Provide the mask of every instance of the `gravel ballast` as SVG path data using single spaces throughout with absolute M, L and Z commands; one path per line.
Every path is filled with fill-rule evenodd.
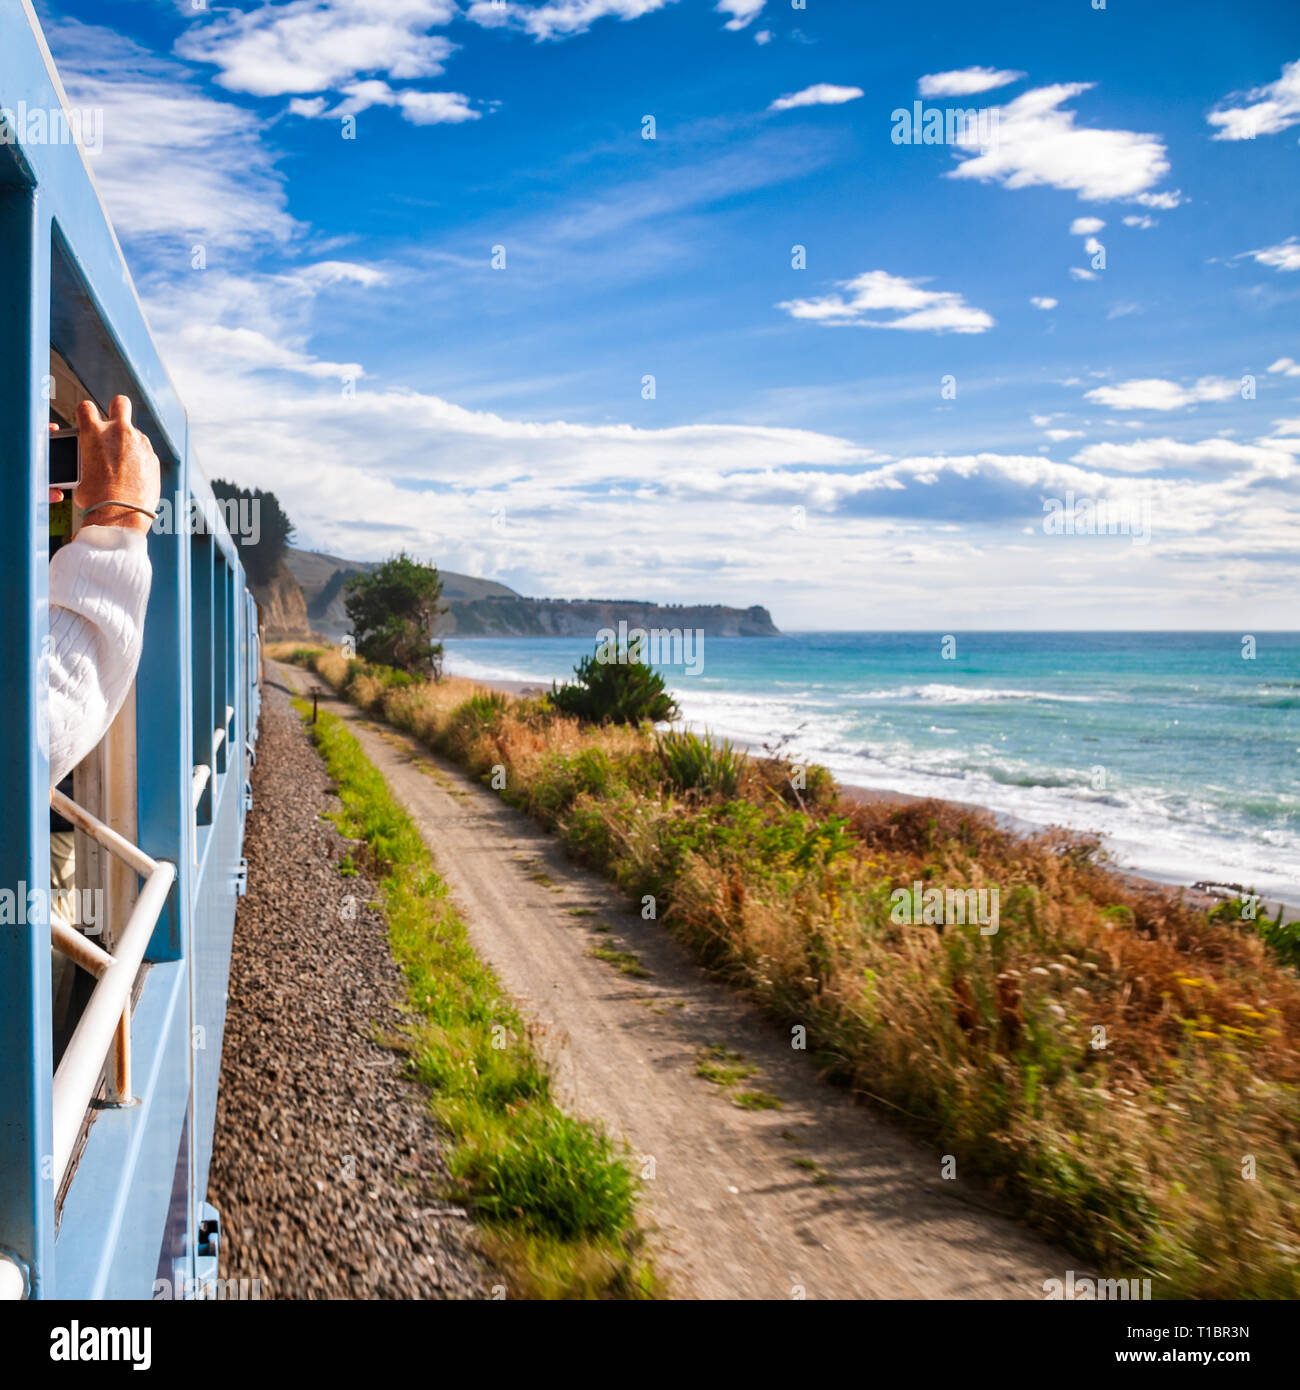
M 322 814 L 337 807 L 332 784 L 284 690 L 267 679 L 245 845 L 249 883 L 236 920 L 209 1198 L 222 1215 L 221 1276 L 259 1281 L 261 1298 L 489 1298 L 502 1280 L 476 1248 L 473 1229 L 463 1209 L 437 1196 L 446 1189 L 445 1139 L 429 1114 L 424 1093 L 406 1074 L 402 1055 L 375 1042 L 402 1029 L 405 982 L 391 954 L 385 921 L 369 904 L 376 891 L 363 872 L 345 877 L 339 865 L 354 848 Z

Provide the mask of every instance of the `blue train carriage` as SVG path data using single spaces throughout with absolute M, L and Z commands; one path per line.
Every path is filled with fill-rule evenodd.
M 157 354 L 121 252 L 80 148 L 68 137 L 68 103 L 30 3 L 0 3 L 0 105 L 6 117 L 0 152 L 0 420 L 0 470 L 6 502 L 6 600 L 0 611 L 0 994 L 0 1295 L 6 1298 L 149 1298 L 200 1294 L 215 1281 L 220 1220 L 204 1201 L 213 1140 L 229 963 L 259 701 L 257 614 L 237 553 L 191 452 L 186 416 Z M 78 400 L 89 396 L 103 408 L 121 392 L 162 463 L 164 510 L 148 540 L 153 575 L 142 658 L 131 695 L 109 733 L 60 790 L 48 785 L 48 560 L 75 528 L 71 502 L 48 506 L 48 426 L 72 419 Z

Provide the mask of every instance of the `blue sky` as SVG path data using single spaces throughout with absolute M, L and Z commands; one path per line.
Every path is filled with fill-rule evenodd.
M 450 568 L 500 578 L 527 593 L 768 604 L 781 627 L 1293 627 L 1300 540 L 1300 9 L 1283 0 L 1237 9 L 1204 3 L 872 6 L 835 0 L 552 0 L 308 0 L 232 6 L 163 0 L 103 4 L 49 0 L 39 7 L 73 104 L 104 110 L 104 143 L 91 162 L 193 424 L 206 472 L 278 492 L 308 545 L 371 559 L 405 546 Z M 984 110 L 986 143 L 897 144 L 895 111 Z M 1045 505 L 1070 498 L 1098 501 L 1125 535 L 1045 532 Z

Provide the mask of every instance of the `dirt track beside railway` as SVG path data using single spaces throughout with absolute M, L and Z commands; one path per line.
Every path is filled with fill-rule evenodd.
M 464 917 L 476 948 L 537 1028 L 540 1048 L 553 1066 L 560 1103 L 625 1139 L 650 1176 L 642 1191 L 658 1265 L 678 1296 L 709 1298 L 984 1298 L 1043 1298 L 1043 1280 L 1063 1276 L 1070 1259 L 987 1207 L 986 1197 L 940 1175 L 941 1154 L 920 1148 L 889 1123 L 817 1079 L 809 1059 L 733 992 L 709 980 L 658 923 L 643 920 L 606 881 L 568 861 L 556 839 L 451 765 L 332 695 L 318 677 L 297 668 L 277 667 L 280 677 L 344 718 L 417 824 Z M 718 1047 L 756 1069 L 743 1086 L 777 1096 L 781 1109 L 747 1110 L 735 1103 L 737 1088 L 714 1085 L 696 1073 L 698 1062 L 719 1059 Z M 633 954 L 649 974 L 637 979 L 590 952 Z
M 237 910 L 210 1193 L 222 1217 L 221 1277 L 259 1281 L 261 1298 L 487 1299 L 500 1280 L 477 1253 L 467 1213 L 436 1195 L 447 1184 L 442 1136 L 429 1116 L 424 1090 L 404 1075 L 402 1055 L 378 1044 L 377 1035 L 400 1033 L 405 982 L 392 957 L 383 916 L 367 907 L 376 890 L 362 875 L 344 877 L 339 864 L 353 848 L 322 815 L 338 804 L 323 765 L 283 690 L 266 686 L 246 841 L 250 884 Z

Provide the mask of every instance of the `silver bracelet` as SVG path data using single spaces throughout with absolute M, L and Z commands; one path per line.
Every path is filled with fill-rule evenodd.
M 82 511 L 83 518 L 102 507 L 111 506 L 116 506 L 131 510 L 156 519 L 157 510 L 143 507 L 126 502 L 112 499 L 107 499 L 94 504 Z

